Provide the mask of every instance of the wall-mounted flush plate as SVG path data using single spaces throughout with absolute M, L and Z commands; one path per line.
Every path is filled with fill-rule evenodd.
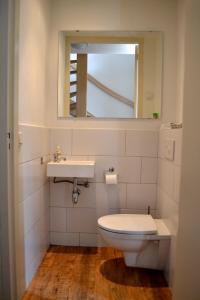
M 174 160 L 175 146 L 175 140 L 171 139 L 166 139 L 165 144 L 165 158 L 172 161 Z

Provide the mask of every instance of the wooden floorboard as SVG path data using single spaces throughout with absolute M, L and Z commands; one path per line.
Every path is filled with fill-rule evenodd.
M 126 267 L 123 260 L 121 252 L 110 248 L 71 247 L 57 246 L 51 246 L 43 260 L 35 276 L 25 294 L 22 300 L 171 300 L 171 293 L 167 285 L 162 272 L 153 270 Z

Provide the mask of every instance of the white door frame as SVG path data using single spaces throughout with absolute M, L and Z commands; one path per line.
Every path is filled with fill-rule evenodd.
M 15 223 L 15 195 L 18 195 L 15 191 L 15 173 L 17 169 L 17 165 L 14 163 L 16 160 L 16 155 L 14 149 L 16 149 L 16 141 L 17 121 L 18 111 L 16 110 L 17 106 L 14 100 L 15 88 L 14 78 L 15 72 L 15 62 L 14 58 L 15 54 L 15 12 L 16 14 L 15 8 L 18 7 L 18 1 L 12 0 L 0 0 L 0 84 L 0 283 L 0 299 L 7 300 L 13 300 L 17 299 L 16 280 L 16 270 Z

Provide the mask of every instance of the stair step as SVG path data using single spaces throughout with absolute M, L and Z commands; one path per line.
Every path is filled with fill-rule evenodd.
M 77 70 L 72 70 L 71 69 L 70 74 L 76 74 L 77 72 Z
M 77 81 L 71 81 L 70 84 L 70 86 L 77 85 Z
M 76 96 L 77 94 L 77 92 L 71 92 L 70 94 L 70 98 Z
M 70 60 L 71 65 L 72 64 L 77 63 L 77 60 Z

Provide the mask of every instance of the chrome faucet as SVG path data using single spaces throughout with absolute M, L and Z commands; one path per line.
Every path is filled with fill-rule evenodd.
M 62 157 L 62 152 L 60 146 L 57 146 L 56 151 L 53 156 L 54 158 L 54 162 L 60 162 Z

